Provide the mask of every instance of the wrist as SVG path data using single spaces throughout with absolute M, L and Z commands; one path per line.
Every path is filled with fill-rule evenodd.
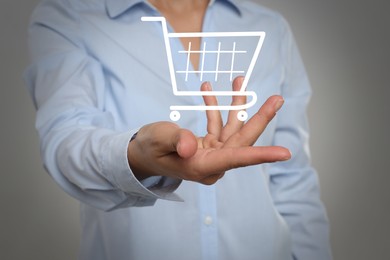
M 128 161 L 129 166 L 134 175 L 137 179 L 137 180 L 141 181 L 149 177 L 154 176 L 150 174 L 149 174 L 140 167 L 140 165 L 137 154 L 141 154 L 137 152 L 139 144 L 135 141 L 135 140 L 138 133 L 137 131 L 131 138 L 128 145 L 127 155 Z

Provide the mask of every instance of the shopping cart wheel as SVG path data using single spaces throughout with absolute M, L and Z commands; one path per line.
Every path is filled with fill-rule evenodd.
M 178 121 L 180 118 L 180 112 L 178 111 L 171 111 L 170 115 L 170 119 L 173 121 Z
M 243 121 L 245 121 L 248 117 L 248 115 L 246 111 L 242 110 L 243 111 L 239 111 L 237 114 L 237 116 L 238 120 Z

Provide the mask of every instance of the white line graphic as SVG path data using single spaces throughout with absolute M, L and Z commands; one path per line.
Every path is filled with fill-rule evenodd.
M 246 110 L 255 104 L 257 100 L 257 96 L 255 92 L 251 91 L 246 91 L 246 88 L 262 46 L 265 36 L 265 32 L 261 31 L 241 32 L 219 32 L 169 33 L 167 27 L 166 21 L 164 17 L 142 17 L 141 21 L 157 22 L 161 22 L 171 81 L 173 93 L 176 96 L 242 96 L 251 97 L 248 103 L 241 105 L 220 105 L 216 106 L 196 105 L 189 105 L 185 106 L 175 105 L 170 106 L 171 113 L 170 118 L 173 122 L 180 119 L 180 111 L 189 110 L 240 110 L 236 117 L 241 121 L 245 121 L 248 116 Z M 248 50 L 237 50 L 236 40 L 231 47 L 222 46 L 221 40 L 218 43 L 217 50 L 207 50 L 207 46 L 206 41 L 203 41 L 203 45 L 201 50 L 193 50 L 191 41 L 190 40 L 186 51 L 178 51 L 177 54 L 186 55 L 186 63 L 185 70 L 175 70 L 173 60 L 172 51 L 169 38 L 198 38 L 205 39 L 209 37 L 216 37 L 220 38 L 229 37 L 257 37 L 257 44 L 255 48 L 249 65 L 246 71 L 239 69 L 234 65 L 238 55 L 246 54 Z M 198 74 L 202 82 L 205 74 L 213 74 L 216 82 L 218 81 L 220 75 L 224 74 L 228 74 L 231 82 L 235 74 L 245 74 L 244 80 L 239 91 L 179 91 L 177 85 L 176 74 L 184 74 L 187 82 L 190 74 Z M 191 54 L 201 54 L 200 70 L 190 70 Z M 205 70 L 205 66 L 206 56 L 211 54 L 216 54 L 215 70 Z M 221 56 L 227 54 L 231 55 L 230 70 L 220 68 Z
M 202 61 L 200 75 L 200 80 L 203 81 L 204 68 L 204 64 L 206 49 L 206 42 L 204 42 L 203 46 L 203 50 Z
M 235 56 L 236 53 L 241 53 L 240 51 L 236 52 L 235 48 L 236 50 L 236 42 L 233 43 L 232 56 L 231 62 L 230 75 L 230 81 L 232 81 L 233 75 L 234 60 Z M 244 53 L 246 53 L 245 51 Z
M 192 42 L 189 42 L 188 46 L 187 59 L 186 69 L 185 73 L 186 73 L 185 77 L 185 81 L 188 81 L 188 77 L 190 62 L 190 57 L 192 52 L 191 51 L 191 46 Z

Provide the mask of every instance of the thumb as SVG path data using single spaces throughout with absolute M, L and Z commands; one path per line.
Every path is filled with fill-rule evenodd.
M 195 136 L 192 132 L 186 129 L 178 129 L 177 133 L 174 138 L 173 143 L 173 144 L 178 155 L 182 158 L 189 158 L 193 156 L 196 152 L 198 148 L 197 138 Z
M 192 156 L 196 153 L 198 145 L 197 140 L 193 133 L 189 130 L 180 128 L 179 126 L 171 122 L 157 122 L 145 126 L 141 128 L 137 136 L 136 140 L 145 147 L 153 150 L 153 154 L 159 157 L 167 155 L 173 153 L 177 153 L 180 157 L 184 158 L 188 158 Z

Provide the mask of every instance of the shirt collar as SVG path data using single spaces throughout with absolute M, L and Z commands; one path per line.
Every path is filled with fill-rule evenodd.
M 135 5 L 146 2 L 146 0 L 106 0 L 106 6 L 108 13 L 111 18 L 118 16 Z M 232 6 L 239 15 L 241 13 L 237 5 L 236 0 L 218 0 L 224 2 Z M 210 0 L 210 5 L 217 1 L 217 0 Z
M 123 12 L 137 4 L 144 2 L 143 0 L 106 0 L 106 6 L 108 13 L 111 18 L 113 18 L 123 13 Z

